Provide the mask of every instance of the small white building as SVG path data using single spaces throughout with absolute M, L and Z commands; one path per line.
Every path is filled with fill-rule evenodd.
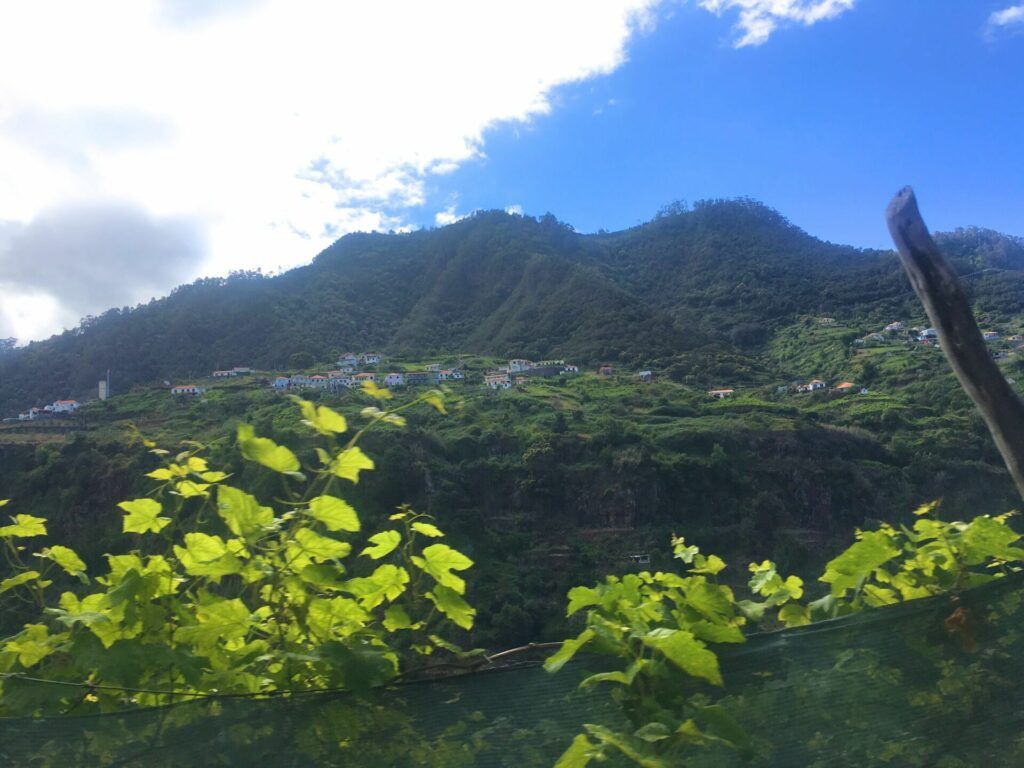
M 224 378 L 233 377 L 238 374 L 233 370 L 217 370 L 212 373 L 212 378 Z
M 328 377 L 318 374 L 309 377 L 309 386 L 312 388 L 318 388 L 323 389 L 327 388 L 329 381 Z
M 377 375 L 372 372 L 357 373 L 353 377 L 354 385 L 359 386 L 365 381 L 376 383 L 377 379 Z
M 290 377 L 290 387 L 297 389 L 304 389 L 312 387 L 311 377 L 303 374 L 298 374 Z
M 172 395 L 200 395 L 206 392 L 205 388 L 199 385 L 191 384 L 185 385 L 177 385 L 172 387 L 170 391 Z
M 995 331 L 983 331 L 983 337 L 985 341 L 994 341 L 1000 339 L 1000 334 Z
M 507 372 L 493 372 L 485 374 L 484 378 L 485 386 L 491 389 L 510 389 L 513 384 L 511 375 Z
M 405 378 L 403 374 L 398 372 L 387 373 L 384 379 L 384 386 L 390 388 L 405 386 Z
M 734 389 L 716 389 L 714 390 L 710 390 L 706 393 L 711 397 L 717 399 L 725 399 L 731 397 L 734 393 Z
M 354 368 L 358 365 L 359 359 L 357 355 L 351 352 L 347 352 L 339 357 L 338 362 L 339 367 L 343 369 L 347 367 Z
M 889 332 L 896 333 L 900 332 L 904 330 L 904 324 L 899 321 L 895 321 L 885 326 L 884 331 Z
M 54 413 L 74 413 L 80 406 L 77 400 L 70 399 L 68 400 L 56 400 L 49 408 Z
M 330 377 L 328 385 L 331 390 L 336 392 L 345 389 L 351 388 L 354 384 L 353 376 L 347 375 Z
M 367 365 L 375 365 L 380 363 L 382 359 L 381 355 L 377 353 L 365 353 L 359 356 L 358 361 L 360 364 Z
M 28 421 L 38 419 L 44 412 L 39 407 L 32 407 L 25 412 L 19 413 L 18 417 L 19 421 Z
M 289 388 L 290 384 L 290 378 L 288 377 L 279 376 L 274 379 L 273 383 L 273 387 L 278 390 L 283 390 Z
M 648 382 L 652 381 L 653 377 L 652 371 L 648 370 L 639 371 L 637 375 L 638 379 L 642 382 Z
M 577 365 L 567 364 L 563 367 L 560 375 L 570 375 L 579 373 L 579 368 Z
M 928 328 L 921 331 L 919 336 L 919 340 L 923 341 L 928 340 L 933 340 L 938 338 L 938 334 L 935 328 Z
M 513 359 L 509 361 L 507 369 L 509 373 L 514 373 L 527 371 L 533 368 L 533 364 L 531 361 L 523 359 Z

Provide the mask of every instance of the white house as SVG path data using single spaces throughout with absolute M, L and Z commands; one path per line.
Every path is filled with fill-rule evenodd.
M 365 365 L 375 365 L 381 363 L 381 355 L 374 353 L 366 353 L 359 356 L 358 363 Z
M 344 369 L 346 367 L 355 368 L 359 362 L 358 356 L 351 352 L 347 352 L 339 357 L 338 362 L 339 367 Z
M 899 321 L 895 321 L 885 326 L 884 331 L 893 333 L 900 332 L 904 330 L 904 324 Z
M 19 414 L 18 419 L 21 421 L 33 420 L 40 417 L 43 412 L 40 408 L 32 407 L 27 411 Z
M 653 379 L 653 375 L 652 371 L 648 370 L 644 370 L 637 373 L 638 379 L 642 382 L 649 382 Z
M 80 405 L 76 400 L 70 399 L 72 400 L 56 400 L 50 408 L 53 413 L 72 413 L 78 409 Z
M 239 375 L 233 370 L 217 370 L 212 373 L 212 378 L 222 378 L 233 377 Z
M 485 382 L 485 386 L 491 389 L 510 389 L 513 383 L 510 374 L 506 372 L 491 372 L 484 375 Z
M 376 374 L 371 372 L 366 372 L 362 373 L 354 374 L 353 380 L 355 385 L 361 385 L 361 382 L 368 381 L 376 383 L 377 379 Z
M 531 361 L 523 359 L 514 359 L 509 361 L 507 369 L 509 373 L 513 373 L 527 371 L 533 368 L 533 364 Z
M 332 391 L 337 391 L 344 389 L 350 388 L 354 385 L 353 377 L 348 375 L 343 375 L 329 378 L 329 386 Z
M 398 372 L 391 372 L 386 375 L 384 379 L 384 386 L 389 388 L 396 387 L 400 387 L 405 385 L 405 378 L 403 374 Z
M 805 384 L 801 384 L 797 386 L 797 392 L 811 392 L 825 388 L 825 382 L 821 380 L 815 379 Z
M 923 341 L 938 338 L 937 330 L 933 328 L 927 328 L 922 331 L 919 336 L 919 340 Z
M 310 381 L 309 386 L 313 388 L 320 388 L 322 389 L 327 388 L 329 381 L 327 377 L 319 374 L 316 374 L 308 378 Z
M 205 387 L 193 384 L 189 384 L 187 385 L 181 385 L 173 386 L 170 391 L 172 395 L 200 395 L 206 392 Z
M 464 373 L 461 369 L 457 368 L 450 371 L 450 376 L 451 380 L 456 381 L 462 381 L 466 378 Z
M 298 374 L 290 377 L 290 388 L 300 388 L 298 389 L 308 388 L 312 386 L 311 378 L 308 375 Z
M 715 390 L 710 390 L 707 392 L 708 396 L 718 399 L 725 399 L 731 397 L 734 393 L 734 389 L 717 389 Z
M 992 341 L 1000 339 L 1000 334 L 995 331 L 987 331 L 983 333 L 983 337 L 985 341 Z
M 579 367 L 576 365 L 566 364 L 560 374 L 579 374 Z
M 290 385 L 290 379 L 287 377 L 280 376 L 275 378 L 273 385 L 274 388 L 280 390 L 287 389 Z

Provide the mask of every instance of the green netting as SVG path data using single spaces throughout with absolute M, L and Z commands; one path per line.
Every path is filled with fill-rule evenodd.
M 746 764 L 761 766 L 886 766 L 1024 766 L 1024 610 L 1024 579 L 1014 576 L 961 595 L 913 602 L 799 629 L 755 636 L 745 645 L 720 649 L 726 688 L 720 691 L 702 690 L 728 707 L 756 741 L 758 756 Z M 605 690 L 578 691 L 578 682 L 599 666 L 586 658 L 552 676 L 536 665 L 405 685 L 363 696 L 318 694 L 282 699 L 216 699 L 95 716 L 1 719 L 0 724 L 0 766 L 169 766 L 551 766 L 585 722 L 630 727 Z M 728 766 L 745 764 L 734 752 L 697 748 L 687 766 Z

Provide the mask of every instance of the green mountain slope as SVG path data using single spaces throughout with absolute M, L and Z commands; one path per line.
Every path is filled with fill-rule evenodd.
M 360 234 L 343 237 L 308 265 L 270 279 L 252 274 L 196 281 L 142 307 L 107 312 L 60 336 L 0 356 L 0 413 L 6 414 L 59 397 L 86 397 L 108 368 L 113 371 L 115 391 L 127 391 L 132 385 L 205 376 L 214 368 L 242 365 L 285 370 L 292 353 L 305 352 L 326 363 L 344 350 L 378 348 L 385 352 L 426 355 L 442 351 L 537 357 L 570 357 L 585 363 L 608 361 L 674 370 L 679 377 L 722 368 L 752 382 L 776 375 L 757 355 L 774 331 L 807 314 L 827 314 L 844 320 L 882 322 L 918 311 L 893 254 L 832 245 L 813 238 L 761 204 L 742 200 L 711 202 L 614 234 L 580 235 L 548 215 L 540 220 L 487 211 L 442 229 L 395 235 Z M 1024 248 L 1021 241 L 981 230 L 962 230 L 941 239 L 964 273 L 988 269 L 971 282 L 979 308 L 1005 318 L 1021 311 L 1024 300 Z

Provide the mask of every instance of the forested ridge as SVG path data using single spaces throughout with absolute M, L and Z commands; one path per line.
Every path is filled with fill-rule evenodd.
M 530 357 L 570 357 L 584 363 L 613 362 L 700 374 L 707 360 L 730 359 L 738 369 L 758 366 L 748 353 L 759 351 L 776 329 L 805 314 L 824 314 L 848 321 L 886 322 L 917 310 L 893 253 L 857 249 L 820 242 L 758 202 L 740 200 L 698 203 L 691 211 L 677 208 L 635 228 L 611 234 L 581 235 L 549 215 L 538 219 L 496 211 L 480 213 L 441 229 L 399 234 L 356 234 L 345 236 L 305 266 L 272 278 L 250 273 L 196 281 L 144 306 L 111 310 L 64 334 L 0 355 L 0 412 L 8 413 L 60 397 L 86 397 L 109 368 L 117 391 L 127 391 L 132 385 L 203 376 L 218 367 L 245 365 L 282 371 L 296 352 L 325 363 L 347 350 L 364 349 L 418 356 L 457 352 Z M 980 272 L 969 283 L 981 310 L 1006 316 L 1020 312 L 1024 294 L 1024 247 L 1020 240 L 973 228 L 940 238 L 961 272 Z

